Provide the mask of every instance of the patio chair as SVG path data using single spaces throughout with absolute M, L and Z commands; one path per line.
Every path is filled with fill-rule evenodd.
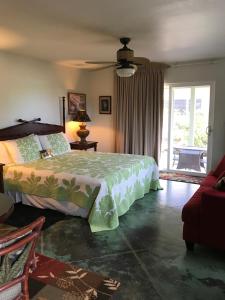
M 201 160 L 201 152 L 200 152 L 197 150 L 188 150 L 184 149 L 179 151 L 179 158 L 178 162 L 177 169 L 190 169 L 195 170 L 200 172 L 201 170 L 201 164 L 200 166 Z
M 29 225 L 20 229 L 16 230 L 4 237 L 0 237 L 0 300 L 29 300 L 28 282 L 29 270 L 36 267 L 34 254 L 36 243 L 45 219 L 44 217 L 40 217 Z

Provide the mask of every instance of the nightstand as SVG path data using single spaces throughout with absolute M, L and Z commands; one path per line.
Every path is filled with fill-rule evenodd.
M 84 144 L 83 142 L 82 144 L 78 141 L 74 141 L 76 142 L 72 142 L 70 143 L 71 149 L 76 150 L 84 150 L 86 151 L 87 149 L 94 148 L 94 151 L 97 151 L 97 146 L 98 142 L 92 141 L 86 141 L 88 142 Z
M 6 165 L 1 163 L 0 164 L 0 193 L 4 193 L 4 188 L 3 173 L 3 167 Z

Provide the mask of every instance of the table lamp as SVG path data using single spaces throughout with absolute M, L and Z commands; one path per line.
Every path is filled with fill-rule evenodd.
M 87 143 L 86 138 L 89 134 L 89 130 L 86 129 L 86 122 L 90 122 L 91 120 L 85 110 L 81 110 L 77 112 L 77 113 L 73 119 L 73 121 L 77 122 L 81 122 L 83 124 L 79 124 L 80 129 L 77 132 L 77 134 L 80 138 L 80 142 L 81 144 L 85 144 Z

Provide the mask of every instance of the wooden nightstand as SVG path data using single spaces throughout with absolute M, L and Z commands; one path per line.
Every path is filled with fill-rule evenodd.
M 75 141 L 75 142 L 70 143 L 71 149 L 76 150 L 84 150 L 86 151 L 87 149 L 94 148 L 94 151 L 97 151 L 97 146 L 98 142 L 92 141 L 87 141 L 87 143 L 83 144 L 82 145 L 79 141 Z
M 6 165 L 1 163 L 0 164 L 0 192 L 3 193 L 4 193 L 4 188 L 3 173 L 3 167 Z

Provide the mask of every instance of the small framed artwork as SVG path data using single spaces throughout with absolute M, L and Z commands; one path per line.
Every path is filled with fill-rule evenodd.
M 99 113 L 102 114 L 111 114 L 111 96 L 99 96 Z
M 77 112 L 81 110 L 85 110 L 86 112 L 86 94 L 84 94 L 73 92 L 68 92 L 68 114 L 74 115 L 78 113 Z

